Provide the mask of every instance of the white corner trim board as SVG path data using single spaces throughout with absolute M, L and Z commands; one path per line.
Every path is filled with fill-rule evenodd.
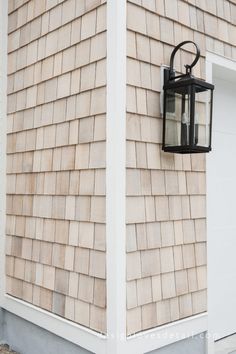
M 0 0 L 0 63 L 0 135 L 1 133 L 0 140 L 0 281 L 0 303 L 5 293 L 5 230 L 6 208 L 6 149 L 7 115 L 7 30 L 8 10 L 7 1 Z
M 108 338 L 107 349 L 107 353 L 117 354 L 122 353 L 120 337 L 126 337 L 126 216 L 125 212 L 126 202 L 126 0 L 107 0 L 107 90 L 106 149 L 106 240 L 107 247 L 106 249 L 107 271 L 107 334 Z

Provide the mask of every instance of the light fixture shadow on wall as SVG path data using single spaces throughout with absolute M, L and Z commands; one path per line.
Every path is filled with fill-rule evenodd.
M 163 74 L 163 80 L 164 82 L 162 100 L 163 100 L 163 132 L 162 149 L 166 152 L 186 154 L 193 153 L 205 153 L 211 151 L 212 121 L 212 117 L 213 95 L 214 85 L 196 77 L 192 76 L 192 69 L 197 63 L 200 57 L 200 50 L 197 44 L 191 41 L 184 41 L 175 47 L 171 55 L 169 67 L 164 67 Z M 196 56 L 192 64 L 185 64 L 186 74 L 176 75 L 174 67 L 174 60 L 176 52 L 184 45 L 192 43 L 196 49 Z

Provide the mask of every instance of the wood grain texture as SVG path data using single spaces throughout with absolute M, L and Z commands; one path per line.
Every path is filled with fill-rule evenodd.
M 7 159 L 7 242 L 6 259 L 7 293 L 68 319 L 101 332 L 106 332 L 106 283 L 105 260 L 105 176 L 106 158 L 105 154 L 106 134 L 106 2 L 101 0 L 69 0 L 15 1 L 9 0 L 8 45 L 8 114 Z

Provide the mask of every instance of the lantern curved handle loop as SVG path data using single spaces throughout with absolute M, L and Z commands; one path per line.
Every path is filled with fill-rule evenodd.
M 176 52 L 183 46 L 190 43 L 194 45 L 196 49 L 196 56 L 194 60 L 190 65 L 188 64 L 185 65 L 186 70 L 186 74 L 191 74 L 192 69 L 197 63 L 200 57 L 200 51 L 199 47 L 195 42 L 191 41 L 187 40 L 189 41 L 184 41 L 177 45 L 174 49 L 171 54 L 170 61 L 170 79 L 173 79 L 175 75 L 174 74 L 174 60 Z

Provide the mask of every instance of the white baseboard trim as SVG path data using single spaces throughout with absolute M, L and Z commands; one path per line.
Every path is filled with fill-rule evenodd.
M 30 322 L 87 350 L 97 354 L 102 354 L 109 353 L 109 345 L 108 337 L 82 326 L 62 318 L 23 301 L 7 295 L 6 294 L 2 303 L 2 307 L 8 311 Z M 136 334 L 127 338 L 123 337 L 123 334 L 117 334 L 116 342 L 119 343 L 120 352 L 123 354 L 143 354 L 166 346 L 194 336 L 207 331 L 208 327 L 208 315 L 205 313 L 181 320 Z
M 8 295 L 5 295 L 1 304 L 2 308 L 32 323 L 81 347 L 88 350 L 98 354 L 102 354 L 106 353 L 106 336 L 98 333 L 97 332 L 77 324 L 37 307 L 23 301 L 15 298 Z
M 153 350 L 162 348 L 163 347 L 194 336 L 207 331 L 208 325 L 208 317 L 207 312 L 199 315 L 194 316 L 152 329 L 130 337 L 128 337 L 126 343 L 127 353 L 132 354 L 142 353 L 146 353 Z

